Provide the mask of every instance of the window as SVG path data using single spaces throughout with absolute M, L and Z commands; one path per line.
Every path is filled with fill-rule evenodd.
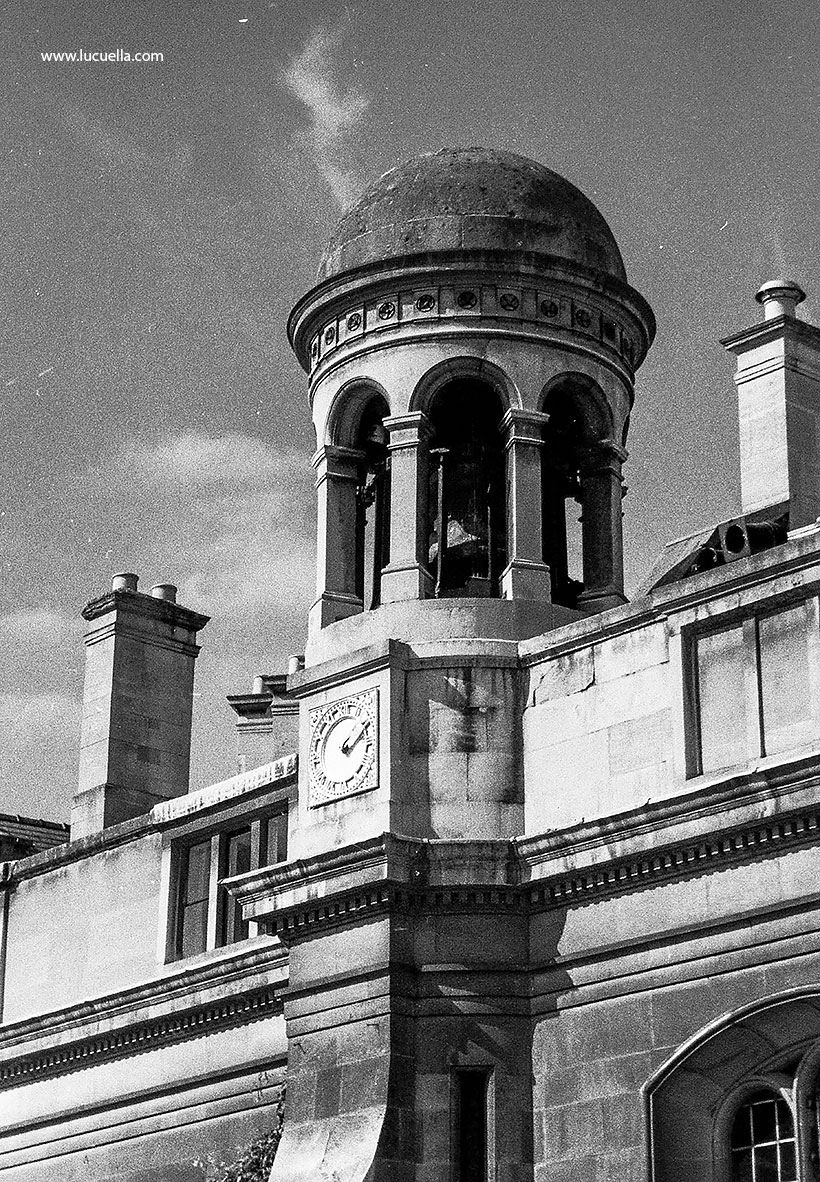
M 794 1122 L 788 1102 L 776 1094 L 764 1091 L 755 1095 L 739 1109 L 733 1123 L 731 1136 L 732 1182 L 798 1182 Z
M 222 883 L 223 879 L 246 873 L 251 869 L 251 831 L 249 827 L 224 835 L 221 842 L 221 859 L 218 908 L 219 916 L 219 935 L 217 943 L 222 946 L 248 938 L 249 926 L 248 921 L 243 920 L 241 907 Z
M 455 1182 L 488 1182 L 489 1125 L 488 1115 L 490 1072 L 485 1068 L 458 1069 L 455 1079 L 456 1088 L 455 1155 Z
M 205 948 L 207 936 L 207 917 L 208 913 L 211 843 L 210 839 L 179 850 L 177 905 L 175 947 L 177 957 L 187 957 Z
M 254 822 L 175 846 L 172 855 L 173 890 L 168 959 L 174 960 L 186 958 L 216 947 L 226 946 L 258 934 L 258 925 L 243 920 L 240 907 L 224 885 L 223 880 L 256 868 L 285 860 L 287 856 L 287 811 L 280 810 Z
M 717 771 L 809 744 L 820 735 L 811 685 L 810 645 L 817 630 L 816 601 L 810 600 L 775 611 L 748 617 L 695 635 L 690 643 L 690 714 L 688 772 L 690 776 Z

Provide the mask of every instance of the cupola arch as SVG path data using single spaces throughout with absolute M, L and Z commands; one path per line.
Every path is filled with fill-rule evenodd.
M 383 409 L 383 419 L 390 415 L 390 399 L 387 391 L 377 380 L 362 376 L 345 382 L 334 395 L 324 420 L 324 445 L 346 447 L 357 447 L 360 435 L 361 423 L 376 403 Z
M 546 385 L 539 402 L 544 416 L 542 461 L 542 520 L 544 560 L 550 568 L 553 600 L 568 607 L 610 606 L 623 600 L 621 466 L 627 455 L 619 441 L 624 430 L 616 421 L 610 401 L 599 385 L 583 372 L 561 374 Z
M 382 572 L 388 561 L 390 512 L 390 470 L 387 427 L 389 405 L 386 391 L 377 383 L 364 378 L 345 384 L 335 395 L 325 419 L 323 440 L 313 460 L 318 498 L 319 559 L 317 571 L 317 599 L 313 607 L 327 623 L 379 605 L 382 597 Z
M 502 409 L 502 415 L 509 409 L 522 407 L 521 393 L 515 383 L 501 367 L 481 357 L 463 355 L 446 359 L 431 366 L 416 383 L 410 399 L 409 410 L 429 415 L 430 407 L 443 387 L 456 380 L 461 381 L 475 380 L 481 382 L 492 389 L 498 398 Z

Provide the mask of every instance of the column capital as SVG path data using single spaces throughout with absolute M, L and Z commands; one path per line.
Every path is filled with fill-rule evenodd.
M 581 457 L 581 471 L 589 474 L 608 471 L 615 475 L 620 476 L 621 467 L 628 457 L 628 451 L 611 439 L 606 439 L 595 442 L 582 450 Z
M 540 446 L 542 442 L 543 431 L 549 420 L 549 415 L 544 412 L 533 411 L 520 408 L 509 408 L 501 419 L 500 428 L 505 437 L 507 447 L 517 443 L 525 444 L 533 446 Z
M 364 451 L 357 449 L 335 445 L 323 445 L 317 449 L 311 459 L 312 466 L 317 470 L 322 466 L 326 466 L 335 461 L 341 464 L 359 464 L 364 457 Z
M 422 412 L 409 412 L 405 414 L 386 417 L 382 422 L 389 435 L 388 450 L 392 450 L 417 446 L 428 441 L 432 434 L 432 425 L 426 415 Z
M 359 481 L 359 468 L 366 455 L 362 450 L 332 445 L 327 445 L 318 449 L 311 458 L 311 463 L 316 472 L 316 487 L 326 480 Z

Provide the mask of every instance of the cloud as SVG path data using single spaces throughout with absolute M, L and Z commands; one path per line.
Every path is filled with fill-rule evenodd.
M 310 119 L 309 133 L 317 167 L 341 208 L 348 208 L 358 194 L 361 185 L 349 163 L 350 139 L 362 122 L 371 102 L 370 96 L 355 88 L 343 89 L 338 78 L 340 70 L 339 56 L 346 29 L 346 20 L 340 20 L 336 26 L 319 26 L 312 31 L 299 51 L 284 68 L 281 78 L 283 84 L 305 107 Z
M 67 818 L 72 795 L 76 784 L 81 712 L 81 704 L 78 699 L 62 694 L 37 694 L 22 692 L 0 693 L 0 729 L 4 737 L 0 750 L 0 782 L 15 787 L 13 810 L 27 816 L 45 816 L 49 819 Z
M 86 112 L 78 104 L 70 103 L 60 108 L 60 117 L 79 143 L 91 153 L 102 166 L 121 172 L 130 179 L 149 180 L 155 183 L 167 181 L 179 184 L 192 178 L 192 151 L 186 143 L 178 143 L 171 146 L 156 145 L 150 152 L 144 150 L 128 135 L 114 128 L 103 120 Z
M 42 608 L 22 609 L 0 616 L 0 635 L 3 639 L 17 644 L 24 643 L 30 646 L 60 643 L 75 622 L 69 614 L 49 607 Z
M 313 547 L 304 543 L 312 534 L 313 474 L 305 454 L 287 443 L 278 447 L 263 439 L 238 433 L 213 434 L 189 429 L 159 440 L 138 440 L 104 461 L 95 474 L 97 482 L 120 498 L 127 498 L 135 527 L 121 541 L 134 546 L 137 532 L 144 552 L 150 544 L 153 562 L 174 573 L 172 580 L 178 584 L 180 601 L 233 621 L 247 612 L 290 613 L 297 607 L 304 608 L 312 597 L 314 577 Z M 129 561 L 122 552 L 117 561 Z
M 299 470 L 308 471 L 305 454 L 288 449 L 278 450 L 263 440 L 238 433 L 211 434 L 194 430 L 187 430 L 160 442 L 139 442 L 131 445 L 122 453 L 121 462 L 127 471 L 141 475 L 147 481 L 180 482 L 195 488 L 262 485 L 275 481 L 277 486 L 286 481 Z

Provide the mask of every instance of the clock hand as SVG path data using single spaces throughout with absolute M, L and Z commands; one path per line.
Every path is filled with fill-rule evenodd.
M 341 743 L 341 753 L 345 755 L 349 753 L 352 747 L 356 745 L 364 732 L 364 727 L 358 719 L 356 724 L 357 728 L 349 734 L 347 738 Z

